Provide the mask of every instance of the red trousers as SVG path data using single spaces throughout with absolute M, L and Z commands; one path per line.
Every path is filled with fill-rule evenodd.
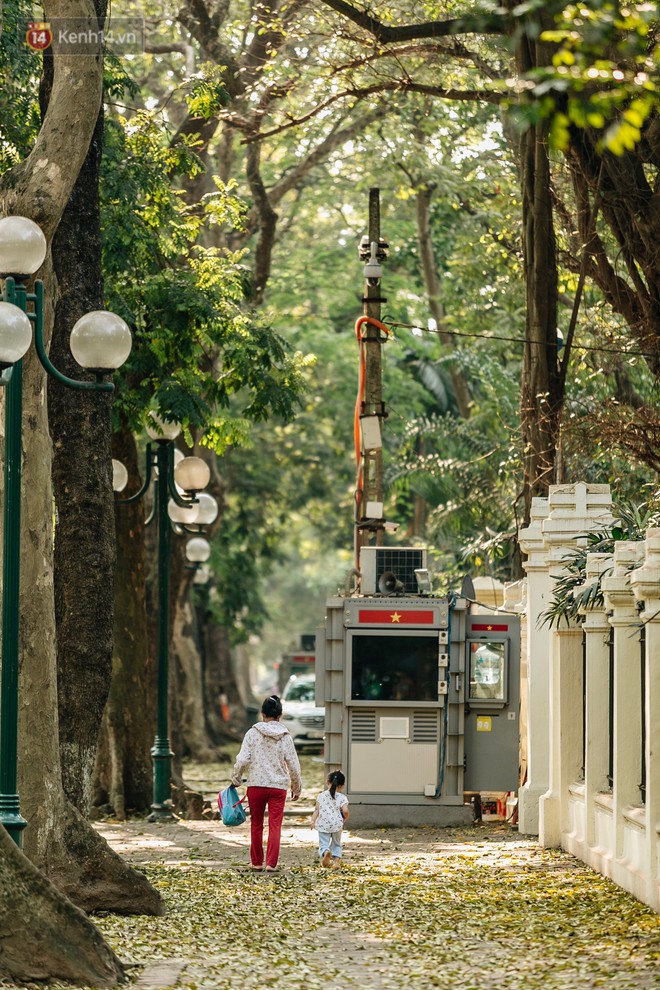
M 287 791 L 283 789 L 266 787 L 251 786 L 247 788 L 247 795 L 249 804 L 251 832 L 251 862 L 253 866 L 262 867 L 264 861 L 263 838 L 264 818 L 266 807 L 268 810 L 268 836 L 266 854 L 266 866 L 273 868 L 277 866 L 279 855 L 282 824 Z

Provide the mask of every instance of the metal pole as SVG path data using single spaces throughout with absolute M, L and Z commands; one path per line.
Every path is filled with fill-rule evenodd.
M 171 442 L 160 442 L 157 446 L 157 456 L 158 476 L 155 488 L 156 505 L 155 510 L 158 529 L 158 556 L 157 565 L 158 587 L 158 660 L 157 683 L 157 734 L 151 752 L 153 760 L 153 800 L 150 821 L 173 817 L 171 801 L 171 762 L 173 755 L 170 745 L 168 724 L 169 678 L 169 572 L 170 522 L 168 514 L 168 475 L 170 471 L 173 453 Z
M 365 351 L 365 364 L 364 393 L 361 416 L 377 416 L 381 422 L 386 416 L 382 395 L 382 331 L 376 326 L 367 322 L 363 326 L 363 344 Z M 365 519 L 367 502 L 383 503 L 383 471 L 382 448 L 362 450 L 362 497 L 358 523 Z M 360 254 L 363 259 L 376 251 L 380 259 L 385 256 L 381 249 L 380 222 L 380 194 L 378 188 L 372 188 L 369 193 L 368 245 L 363 238 Z M 365 277 L 363 311 L 365 316 L 380 320 L 382 302 L 380 278 L 369 278 Z M 371 526 L 357 526 L 355 535 L 356 545 L 356 562 L 359 558 L 359 549 L 368 539 L 370 531 L 375 532 L 377 545 L 383 543 L 383 524 L 377 523 Z
M 19 627 L 22 430 L 22 360 L 13 365 L 6 391 L 3 532 L 2 654 L 2 662 L 0 684 L 0 821 L 18 846 L 22 846 L 22 832 L 28 822 L 21 816 L 17 782 Z M 14 295 L 11 289 L 7 294 L 10 300 L 26 312 L 26 292 L 19 287 Z

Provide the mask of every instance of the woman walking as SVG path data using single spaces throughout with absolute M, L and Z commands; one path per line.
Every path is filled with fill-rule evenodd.
M 251 840 L 250 858 L 253 871 L 261 871 L 264 867 L 263 832 L 265 811 L 268 810 L 268 836 L 265 860 L 266 872 L 275 872 L 278 864 L 283 816 L 287 792 L 290 785 L 292 800 L 298 800 L 302 786 L 299 760 L 289 731 L 280 721 L 283 707 L 278 696 L 274 695 L 265 699 L 261 707 L 262 721 L 251 727 L 246 734 L 233 769 L 232 784 L 239 786 L 247 769 L 247 796 L 250 810 Z

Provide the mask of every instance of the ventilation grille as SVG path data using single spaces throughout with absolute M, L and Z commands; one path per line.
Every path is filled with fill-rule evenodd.
M 436 712 L 431 711 L 429 712 L 417 712 L 413 713 L 412 743 L 438 743 L 438 716 Z
M 419 591 L 414 570 L 426 567 L 426 550 L 418 548 L 411 548 L 363 547 L 361 552 L 362 594 L 376 594 L 379 590 L 378 583 L 382 575 L 387 572 L 393 573 L 403 586 L 399 593 L 404 594 L 418 595 Z
M 376 742 L 376 715 L 375 711 L 351 712 L 351 742 Z

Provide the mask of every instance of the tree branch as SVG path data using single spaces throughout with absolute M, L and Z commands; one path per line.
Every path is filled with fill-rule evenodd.
M 496 13 L 477 13 L 461 18 L 455 18 L 444 21 L 433 21 L 395 27 L 388 27 L 365 11 L 357 8 L 343 0 L 322 0 L 322 2 L 369 33 L 378 41 L 384 44 L 423 38 L 434 38 L 445 37 L 461 34 L 506 34 L 510 18 Z
M 387 92 L 418 93 L 456 101 L 480 101 L 497 105 L 503 101 L 505 94 L 487 90 L 458 90 L 416 83 L 407 78 L 377 83 L 367 87 L 348 88 L 333 95 L 318 105 L 308 113 L 299 117 L 291 118 L 285 123 L 264 132 L 243 138 L 243 143 L 248 144 L 256 141 L 260 141 L 306 122 L 316 116 L 326 108 L 343 99 L 360 100 L 372 95 Z M 232 122 L 231 115 L 227 115 L 228 122 Z
M 52 46 L 54 65 L 54 80 L 47 111 L 33 148 L 26 159 L 3 174 L 0 180 L 0 213 L 26 215 L 40 225 L 46 237 L 50 241 L 71 194 L 72 189 L 87 154 L 101 104 L 102 82 L 102 55 L 100 49 L 91 55 L 66 54 L 66 40 L 61 41 L 56 31 Z M 91 28 L 98 30 L 98 22 L 91 0 L 44 0 L 44 17 L 47 22 L 59 20 L 89 22 Z
M 389 111 L 383 104 L 359 117 L 351 124 L 341 129 L 332 132 L 312 150 L 308 156 L 287 174 L 272 186 L 269 192 L 269 199 L 272 205 L 279 203 L 286 193 L 298 187 L 306 175 L 314 168 L 326 159 L 332 152 L 357 134 L 363 132 L 369 124 L 383 116 Z

